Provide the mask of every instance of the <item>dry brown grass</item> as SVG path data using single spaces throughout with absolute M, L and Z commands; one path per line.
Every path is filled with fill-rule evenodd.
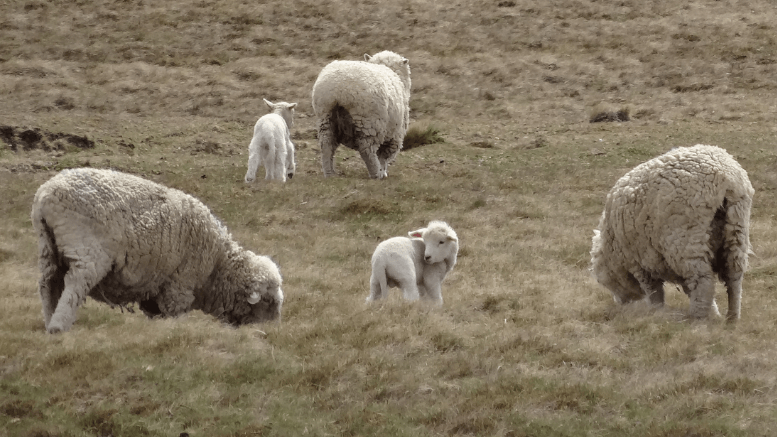
M 284 435 L 707 436 L 772 436 L 775 428 L 775 317 L 777 281 L 777 162 L 774 93 L 777 88 L 776 8 L 770 1 L 535 1 L 267 2 L 263 4 L 227 2 L 48 2 L 31 0 L 0 3 L 0 126 L 88 137 L 96 148 L 59 147 L 14 152 L 0 143 L 0 436 Z M 150 320 L 89 301 L 70 334 L 45 335 L 37 293 L 36 239 L 29 222 L 30 203 L 37 187 L 61 168 L 86 165 L 129 171 L 189 192 L 207 203 L 243 245 L 279 260 L 288 297 L 282 323 L 231 329 L 198 312 L 176 320 Z M 748 172 L 757 192 L 751 221 L 755 255 L 745 281 L 742 321 L 735 325 L 686 319 L 687 298 L 669 286 L 667 308 L 618 307 L 588 275 L 590 239 L 609 187 L 630 168 L 675 146 L 712 143 L 729 149 Z M 309 94 L 318 71 L 331 59 L 353 59 L 388 48 L 410 58 L 412 72 L 411 123 L 420 132 L 433 125 L 446 141 L 402 152 L 385 181 L 369 181 L 360 157 L 347 149 L 337 151 L 339 178 L 322 179 Z M 452 223 L 461 239 L 459 264 L 443 285 L 444 308 L 405 304 L 395 292 L 384 305 L 366 306 L 370 256 L 378 241 L 422 226 L 432 218 Z M 251 127 L 264 110 L 261 98 L 300 102 L 293 134 L 298 148 L 298 175 L 287 184 L 243 184 Z M 591 115 L 628 110 L 628 122 L 590 123 Z

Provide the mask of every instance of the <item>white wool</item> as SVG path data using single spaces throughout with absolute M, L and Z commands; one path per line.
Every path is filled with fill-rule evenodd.
M 227 230 L 200 201 L 184 193 L 135 176 L 115 171 L 83 168 L 62 171 L 37 189 L 32 208 L 32 223 L 39 236 L 39 265 L 41 274 L 39 290 L 46 329 L 51 333 L 68 331 L 76 320 L 77 309 L 88 296 L 111 305 L 125 306 L 136 302 L 148 316 L 176 316 L 194 309 L 199 309 L 235 325 L 279 318 L 283 299 L 280 273 L 275 263 L 265 256 L 258 256 L 235 243 Z
M 294 109 L 298 103 L 289 103 L 285 102 L 273 103 L 265 99 L 264 101 L 272 112 L 263 116 L 255 123 L 252 140 L 249 145 L 249 154 L 248 167 L 244 182 L 249 183 L 254 181 L 258 167 L 264 165 L 266 173 L 265 179 L 285 182 L 287 178 L 292 178 L 295 172 L 295 151 L 290 135 L 290 129 L 293 125 Z
M 754 190 L 744 169 L 724 150 L 715 146 L 697 145 L 693 147 L 677 148 L 637 166 L 618 181 L 607 196 L 606 204 L 592 242 L 592 271 L 598 282 L 610 290 L 616 302 L 625 303 L 645 298 L 657 304 L 664 303 L 663 283 L 667 281 L 679 284 L 690 298 L 690 315 L 701 318 L 718 312 L 714 297 L 714 278 L 715 274 L 726 284 L 728 297 L 728 320 L 740 318 L 742 277 L 748 266 L 750 213 Z
M 411 238 L 403 237 L 394 237 L 379 243 L 372 257 L 372 272 L 370 280 L 370 294 L 367 299 L 368 303 L 387 296 L 389 287 L 398 287 L 402 289 L 404 298 L 410 301 L 418 300 L 419 296 L 442 306 L 441 284 L 448 273 L 452 270 L 456 263 L 459 244 L 455 231 L 443 221 L 431 221 L 427 227 L 408 233 Z
M 382 179 L 387 177 L 387 168 L 395 159 L 400 150 L 409 124 L 410 72 L 408 60 L 393 52 L 383 51 L 373 56 L 365 55 L 366 61 L 333 61 L 322 69 L 313 87 L 312 100 L 314 111 L 318 119 L 318 139 L 322 154 L 322 166 L 325 177 L 335 176 L 334 154 L 339 143 L 359 152 L 367 167 L 370 178 Z

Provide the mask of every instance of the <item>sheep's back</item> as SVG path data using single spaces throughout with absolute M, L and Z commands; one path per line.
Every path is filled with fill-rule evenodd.
M 111 271 L 105 281 L 113 286 L 118 294 L 149 293 L 165 282 L 182 281 L 183 286 L 192 286 L 205 280 L 231 240 L 226 230 L 200 201 L 184 193 L 132 175 L 107 170 L 78 169 L 64 171 L 41 186 L 36 195 L 33 208 L 33 220 L 37 229 L 47 225 L 53 235 L 59 252 L 68 260 L 80 261 L 99 252 L 110 257 L 113 263 Z
M 623 255 L 623 264 L 630 265 L 648 266 L 660 274 L 670 274 L 679 262 L 681 254 L 691 252 L 711 257 L 710 241 L 711 223 L 718 209 L 722 207 L 724 198 L 734 201 L 751 196 L 753 191 L 746 173 L 732 157 L 721 148 L 700 145 L 688 148 L 679 148 L 641 164 L 619 179 L 608 195 L 600 227 L 602 243 L 599 248 Z M 675 247 L 680 241 L 688 244 L 682 251 Z

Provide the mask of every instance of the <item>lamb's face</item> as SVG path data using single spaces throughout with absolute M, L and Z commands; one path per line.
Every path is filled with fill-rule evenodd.
M 280 320 L 282 307 L 284 296 L 281 288 L 282 280 L 279 270 L 276 264 L 267 257 L 250 254 L 250 264 L 255 275 L 247 291 L 247 301 L 251 307 L 251 313 L 242 320 L 243 324 L 269 321 L 276 320 Z
M 452 256 L 458 253 L 458 239 L 455 233 L 452 229 L 442 222 L 436 222 L 432 221 L 428 227 L 407 233 L 410 237 L 423 239 L 425 246 L 424 261 L 428 264 L 438 263 L 451 258 L 456 258 Z
M 427 231 L 423 236 L 425 246 L 424 261 L 428 264 L 432 264 L 444 261 L 451 253 L 457 251 L 455 246 L 457 243 L 455 239 L 443 232 L 435 231 Z

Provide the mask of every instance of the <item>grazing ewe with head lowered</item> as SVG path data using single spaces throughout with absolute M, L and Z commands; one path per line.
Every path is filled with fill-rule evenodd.
M 370 178 L 384 179 L 387 175 L 387 169 L 401 149 L 409 125 L 410 71 L 408 60 L 397 54 L 389 51 L 383 51 L 373 56 L 365 55 L 365 61 L 333 61 L 322 69 L 314 85 L 312 95 L 313 108 L 318 120 L 318 140 L 322 155 L 322 166 L 325 177 L 335 176 L 334 153 L 339 144 L 358 151 L 367 167 Z
M 258 256 L 235 243 L 226 229 L 199 200 L 184 193 L 135 176 L 115 171 L 83 168 L 63 171 L 39 187 L 34 199 L 31 213 L 33 225 L 39 236 L 40 295 L 46 329 L 50 334 L 69 330 L 76 320 L 77 308 L 89 297 L 113 305 L 123 306 L 137 302 L 147 316 L 176 316 L 196 308 L 234 325 L 279 319 L 284 296 L 281 289 L 282 279 L 277 265 L 266 256 Z
M 447 223 L 440 221 L 431 221 L 427 227 L 408 233 L 411 238 L 403 237 L 394 237 L 380 243 L 375 250 L 372 259 L 372 272 L 370 280 L 370 294 L 366 302 L 375 301 L 387 296 L 389 287 L 398 287 L 402 289 L 404 298 L 409 301 L 415 301 L 422 297 L 442 306 L 441 283 L 456 263 L 458 250 L 458 238 L 455 232 Z
M 715 146 L 697 145 L 693 147 L 674 149 L 636 167 L 621 178 L 607 195 L 606 204 L 592 242 L 592 271 L 598 282 L 610 290 L 616 302 L 626 303 L 648 297 L 652 303 L 664 303 L 663 283 L 667 281 L 680 284 L 690 299 L 690 315 L 701 319 L 718 312 L 714 299 L 715 274 L 726 284 L 728 297 L 727 319 L 734 320 L 740 317 L 742 277 L 748 266 L 748 255 L 751 249 L 749 237 L 750 212 L 754 190 L 744 169 L 724 150 Z
M 285 183 L 287 176 L 290 180 L 295 173 L 294 148 L 290 135 L 290 129 L 293 125 L 294 109 L 297 104 L 284 102 L 274 103 L 263 99 L 272 112 L 259 118 L 254 127 L 254 132 L 249 148 L 248 170 L 245 176 L 245 183 L 254 182 L 258 166 L 264 165 L 266 172 L 265 180 L 278 180 Z

